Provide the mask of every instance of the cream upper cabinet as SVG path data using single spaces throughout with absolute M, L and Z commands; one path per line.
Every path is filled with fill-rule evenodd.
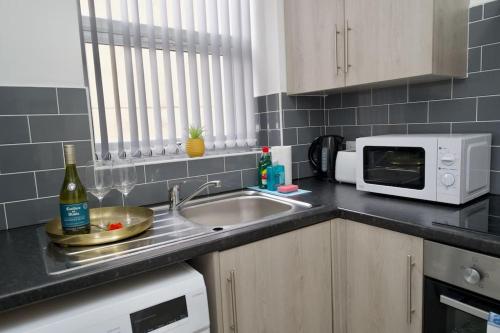
M 287 79 L 287 89 L 290 94 L 295 94 L 322 90 L 326 87 L 337 88 L 345 86 L 344 65 L 344 0 L 284 0 L 285 20 L 286 57 Z
M 334 313 L 333 318 L 335 333 L 422 333 L 423 239 L 351 221 L 336 218 L 332 223 L 333 300 Z
M 408 79 L 418 81 L 434 80 L 449 77 L 465 77 L 467 68 L 468 0 L 314 0 L 308 10 L 309 1 L 297 0 L 285 0 L 285 25 L 288 89 L 288 93 L 301 93 L 335 89 L 341 87 L 367 86 L 404 82 Z M 339 76 L 335 63 L 342 69 Z M 315 13 L 318 8 L 322 10 L 321 14 Z M 336 27 L 340 33 L 335 33 Z
M 330 222 L 325 222 L 220 252 L 216 252 L 194 260 L 193 266 L 203 273 L 208 292 L 211 322 L 211 332 L 238 333 L 291 333 L 332 332 L 332 306 Z

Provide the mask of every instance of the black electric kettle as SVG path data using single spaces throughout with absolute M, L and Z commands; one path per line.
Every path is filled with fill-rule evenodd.
M 325 135 L 317 138 L 312 142 L 309 148 L 308 155 L 309 161 L 315 176 L 322 179 L 326 178 L 330 181 L 335 181 L 335 164 L 337 153 L 341 148 L 344 138 L 336 135 Z

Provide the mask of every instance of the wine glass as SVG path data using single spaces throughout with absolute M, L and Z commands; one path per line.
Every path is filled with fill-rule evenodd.
M 99 208 L 102 208 L 102 202 L 104 198 L 111 190 L 113 186 L 112 165 L 110 161 L 89 161 L 85 167 L 85 183 L 88 191 L 98 199 L 99 203 Z
M 114 185 L 117 190 L 122 193 L 124 197 L 124 201 L 123 205 L 127 210 L 126 203 L 128 194 L 132 191 L 136 184 L 137 180 L 137 176 L 135 164 L 133 159 L 118 159 L 113 162 L 113 173 Z M 127 212 L 127 221 L 130 222 L 129 218 Z

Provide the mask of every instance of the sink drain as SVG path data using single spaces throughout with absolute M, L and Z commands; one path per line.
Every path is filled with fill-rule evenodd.
M 215 231 L 222 231 L 223 229 L 223 227 L 216 227 L 211 230 Z

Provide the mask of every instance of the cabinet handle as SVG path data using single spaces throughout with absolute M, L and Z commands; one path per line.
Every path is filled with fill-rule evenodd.
M 408 255 L 407 258 L 407 289 L 406 296 L 407 318 L 407 323 L 411 325 L 412 315 L 415 309 L 412 309 L 412 269 L 415 264 L 412 259 L 412 255 Z
M 231 301 L 232 319 L 233 321 L 230 326 L 230 329 L 236 333 L 238 332 L 237 315 L 236 294 L 236 281 L 235 270 L 231 270 L 229 274 L 230 274 L 228 279 L 227 280 L 229 284 L 230 290 Z
M 339 66 L 338 53 L 338 36 L 340 35 L 340 31 L 338 29 L 337 24 L 335 24 L 335 56 L 336 74 L 338 75 L 340 69 L 341 71 L 341 66 Z
M 344 68 L 344 72 L 347 73 L 348 73 L 349 69 L 351 66 L 351 64 L 349 62 L 349 32 L 352 30 L 349 24 L 348 20 L 346 20 L 345 27 L 345 53 L 344 62 L 345 60 Z

